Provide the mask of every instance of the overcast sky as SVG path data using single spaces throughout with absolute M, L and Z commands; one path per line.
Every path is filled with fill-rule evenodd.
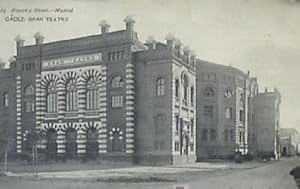
M 139 33 L 139 38 L 143 43 L 150 34 L 157 40 L 164 41 L 165 34 L 172 33 L 184 43 L 194 50 L 199 58 L 221 64 L 230 65 L 239 68 L 246 72 L 250 70 L 251 75 L 258 78 L 261 91 L 267 86 L 271 91 L 276 85 L 282 93 L 281 122 L 281 127 L 294 127 L 300 130 L 300 102 L 299 98 L 300 86 L 300 64 L 300 0 L 294 0 L 176 0 L 124 0 L 120 1 L 98 0 L 48 0 L 25 0 L 21 1 L 11 0 L 0 0 L 0 8 L 6 8 L 8 12 L 10 8 L 74 8 L 74 14 L 60 14 L 64 17 L 69 16 L 69 22 L 54 23 L 44 22 L 21 23 L 5 22 L 5 16 L 10 16 L 10 13 L 0 14 L 0 56 L 6 62 L 15 52 L 15 44 L 13 39 L 18 35 L 24 36 L 27 45 L 34 42 L 33 35 L 39 31 L 45 36 L 45 42 L 77 37 L 99 33 L 99 22 L 105 18 L 111 26 L 110 30 L 119 30 L 125 28 L 123 21 L 125 16 L 132 15 L 136 21 L 135 30 Z M 60 16 L 59 14 L 31 14 L 31 16 Z M 30 16 L 26 14 L 14 14 L 18 16 Z

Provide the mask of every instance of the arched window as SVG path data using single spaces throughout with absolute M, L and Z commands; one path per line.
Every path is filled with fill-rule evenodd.
M 165 92 L 165 80 L 162 78 L 158 78 L 156 81 L 156 90 L 157 96 L 164 96 Z
M 229 138 L 229 134 L 228 129 L 225 129 L 224 134 L 224 141 L 227 142 Z
M 202 139 L 203 141 L 207 141 L 208 139 L 208 130 L 207 129 L 203 129 L 202 134 Z
M 98 85 L 96 77 L 91 77 L 87 82 L 87 87 L 86 85 L 87 90 L 86 99 L 86 106 L 87 110 L 94 110 L 98 108 L 98 88 L 99 90 Z
M 216 130 L 214 129 L 210 129 L 210 141 L 216 141 L 217 135 L 216 134 Z
M 243 102 L 244 100 L 244 93 L 242 91 L 240 94 L 240 101 Z
M 206 87 L 203 92 L 203 95 L 208 97 L 213 96 L 214 96 L 215 93 L 214 92 L 213 88 L 209 87 Z
M 9 103 L 9 99 L 8 94 L 9 93 L 5 92 L 3 97 L 3 101 L 4 107 L 8 107 Z
M 225 110 L 225 118 L 231 120 L 232 120 L 232 116 L 233 118 L 232 114 L 233 116 L 232 108 L 228 107 L 226 107 Z
M 57 112 L 57 98 L 56 85 L 54 81 L 50 81 L 47 86 L 47 112 Z
M 122 76 L 116 76 L 112 78 L 111 83 L 111 87 L 114 88 L 118 88 L 123 87 L 123 81 L 121 77 Z
M 178 97 L 179 97 L 179 88 L 180 82 L 179 84 L 179 79 L 176 79 L 175 84 L 175 96 Z
M 76 81 L 74 79 L 71 79 L 67 82 L 66 87 L 66 111 L 72 111 L 77 110 L 77 96 Z
M 230 99 L 232 98 L 232 91 L 228 89 L 228 90 L 225 91 L 224 96 L 225 98 Z
M 30 85 L 26 87 L 25 90 L 25 95 L 34 95 L 35 91 L 35 89 L 33 85 Z
M 184 100 L 187 100 L 188 92 L 188 78 L 186 74 L 184 74 L 183 77 L 183 87 L 184 91 L 183 92 Z

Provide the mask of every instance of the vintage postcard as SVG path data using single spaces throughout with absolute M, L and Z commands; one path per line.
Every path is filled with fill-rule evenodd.
M 300 187 L 300 121 L 299 117 L 300 67 L 300 0 L 141 0 L 0 0 L 0 189 L 97 189 L 102 188 L 153 189 L 295 189 Z

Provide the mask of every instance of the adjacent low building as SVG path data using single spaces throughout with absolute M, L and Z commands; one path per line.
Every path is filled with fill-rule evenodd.
M 233 67 L 216 64 L 200 60 L 198 60 L 197 65 L 197 156 L 198 160 L 216 158 L 233 158 L 236 153 L 246 154 L 253 149 L 253 125 L 252 121 L 253 111 L 252 98 L 258 93 L 258 88 L 257 79 L 250 76 L 249 72 L 245 73 Z
M 290 156 L 299 155 L 300 153 L 300 135 L 298 131 L 296 129 L 292 128 L 281 128 L 279 133 L 280 139 L 280 152 L 281 156 Z
M 255 137 L 255 143 L 256 141 L 255 149 L 256 155 L 260 157 L 273 157 L 277 159 L 280 154 L 280 142 L 279 138 L 280 122 L 280 113 L 281 95 L 279 91 L 275 87 L 274 91 L 269 91 L 265 88 L 265 92 L 257 94 L 253 99 L 254 114 L 253 121 Z

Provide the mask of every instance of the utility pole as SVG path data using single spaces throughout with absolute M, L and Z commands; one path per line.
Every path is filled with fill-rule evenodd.
M 5 174 L 7 171 L 7 155 L 8 157 L 7 146 L 5 149 L 5 156 L 4 169 Z

